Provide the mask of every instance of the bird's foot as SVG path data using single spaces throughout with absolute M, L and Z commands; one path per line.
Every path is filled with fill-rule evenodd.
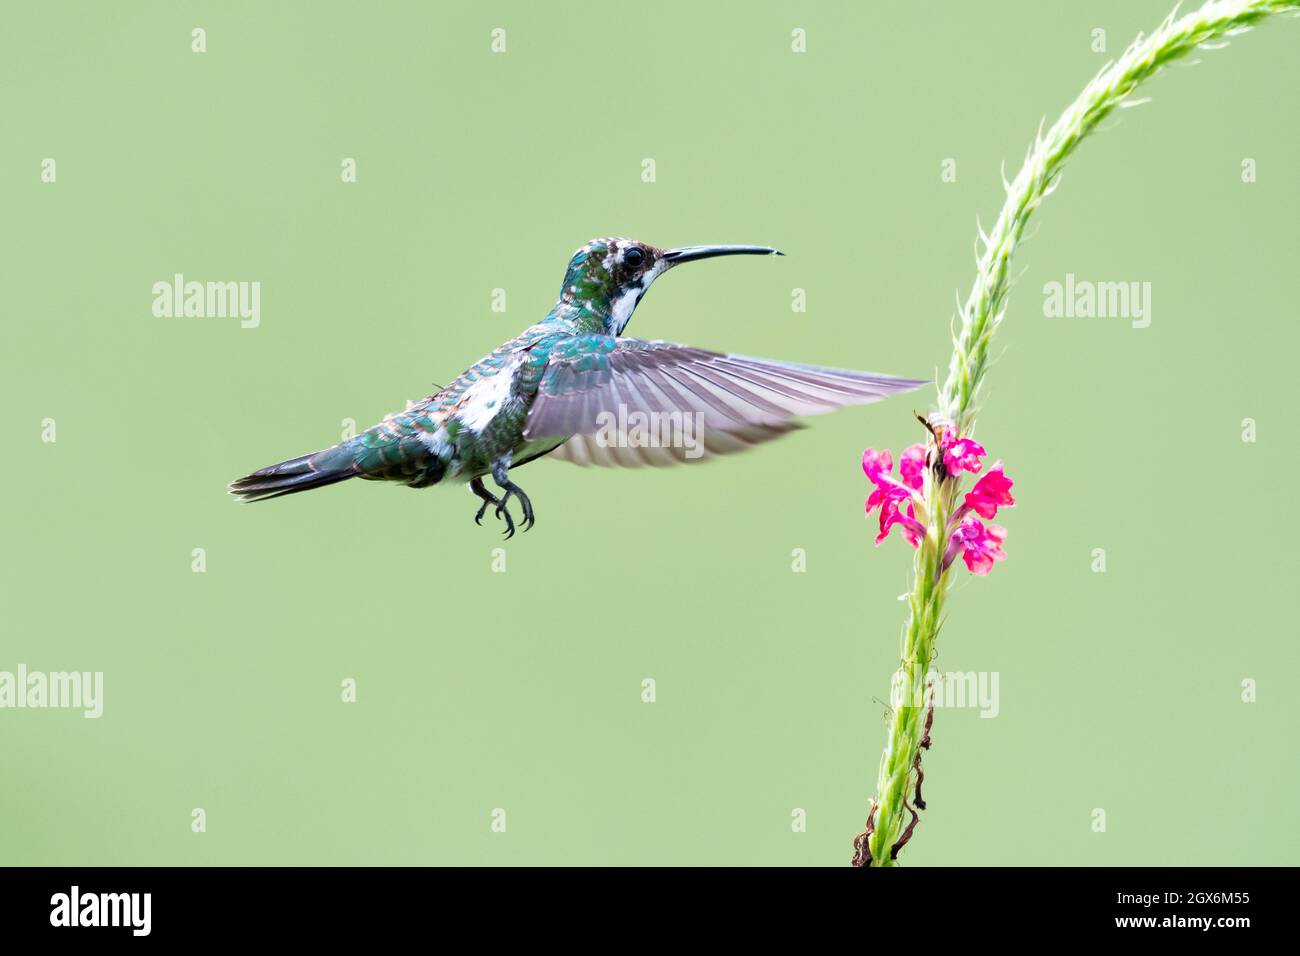
M 515 526 L 508 508 L 508 503 L 512 497 L 517 498 L 523 512 L 522 530 L 529 531 L 535 522 L 535 516 L 528 496 L 513 482 L 497 480 L 504 489 L 505 493 L 496 508 L 496 513 L 499 518 L 504 518 L 508 527 L 505 534 L 507 539 L 513 536 L 515 530 Z
M 475 516 L 476 524 L 481 524 L 481 520 L 489 507 L 494 507 L 494 513 L 499 520 L 504 520 L 506 526 L 503 533 L 506 539 L 513 537 L 517 527 L 508 506 L 511 497 L 517 499 L 524 515 L 521 525 L 524 531 L 530 530 L 535 523 L 535 515 L 528 497 L 519 486 L 508 480 L 503 473 L 494 477 L 505 493 L 499 498 L 489 492 L 483 484 L 481 478 L 475 478 L 470 483 L 471 490 L 483 501 Z

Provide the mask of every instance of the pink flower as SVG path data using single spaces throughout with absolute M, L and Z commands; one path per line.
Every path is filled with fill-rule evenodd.
M 866 512 L 869 516 L 874 510 L 879 509 L 879 533 L 876 538 L 877 545 L 885 539 L 895 524 L 901 525 L 906 539 L 916 547 L 924 536 L 925 529 L 916 518 L 910 488 L 892 476 L 893 457 L 888 450 L 877 451 L 869 448 L 863 452 L 862 463 L 863 470 L 875 486 L 866 501 Z M 906 512 L 902 507 L 906 502 Z
M 999 508 L 1016 505 L 1011 492 L 1014 482 L 1006 476 L 1002 460 L 997 461 L 978 479 L 949 518 L 945 529 L 947 542 L 941 566 L 944 573 L 960 554 L 970 572 L 987 576 L 996 562 L 1005 560 L 1005 528 L 979 520 L 995 518 Z M 893 457 L 888 450 L 865 449 L 862 458 L 862 469 L 875 486 L 866 501 L 866 514 L 879 510 L 879 532 L 875 540 L 878 546 L 897 524 L 905 540 L 918 549 L 927 538 L 928 529 L 916 516 L 926 513 L 925 488 L 929 460 L 926 446 L 915 444 L 904 450 L 899 461 L 899 477 L 893 476 Z M 948 427 L 938 437 L 938 449 L 945 467 L 931 475 L 935 493 L 944 493 L 959 481 L 962 470 L 977 474 L 983 467 L 981 459 L 987 452 L 978 442 L 957 437 L 954 428 Z
M 979 576 L 987 575 L 995 562 L 1006 559 L 1002 544 L 1006 537 L 1006 529 L 994 524 L 986 525 L 973 515 L 967 515 L 952 533 L 944 563 L 945 568 L 949 565 L 959 550 L 969 570 Z
M 1004 473 L 1002 461 L 998 460 L 976 483 L 970 492 L 965 495 L 964 501 L 967 508 L 988 519 L 995 517 L 999 506 L 1008 507 L 1015 505 L 1014 499 L 1010 493 L 1013 483 Z
M 986 454 L 985 448 L 976 441 L 966 438 L 957 438 L 955 429 L 949 427 L 944 430 L 940 444 L 944 465 L 949 474 L 957 476 L 962 470 L 977 474 L 982 466 L 979 459 Z
M 926 452 L 923 444 L 917 443 L 905 449 L 900 458 L 899 467 L 900 473 L 903 483 L 913 490 L 922 490 L 924 482 L 924 473 L 926 465 Z

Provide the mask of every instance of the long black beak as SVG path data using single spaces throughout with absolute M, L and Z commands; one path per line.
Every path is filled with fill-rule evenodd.
M 674 265 L 679 263 L 730 255 L 785 255 L 779 251 L 770 247 L 743 245 L 699 245 L 666 250 L 662 257 L 664 261 Z

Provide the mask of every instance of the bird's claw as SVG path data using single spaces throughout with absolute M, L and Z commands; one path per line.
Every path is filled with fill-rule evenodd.
M 498 519 L 504 518 L 507 527 L 503 534 L 506 541 L 514 536 L 515 530 L 515 524 L 511 515 L 508 509 L 504 507 L 504 498 L 502 504 L 496 508 L 496 515 Z
M 500 506 L 500 500 L 494 497 L 490 497 L 485 499 L 474 516 L 475 524 L 481 526 L 481 520 L 490 505 L 496 504 Z

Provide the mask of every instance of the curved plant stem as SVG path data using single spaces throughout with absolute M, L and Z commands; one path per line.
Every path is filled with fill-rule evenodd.
M 1178 19 L 1174 10 L 1149 37 L 1139 36 L 1117 60 L 1104 67 L 1046 133 L 1039 131 L 1018 174 L 1006 188 L 1006 200 L 989 235 L 983 235 L 976 279 L 962 310 L 947 377 L 940 390 L 932 422 L 950 423 L 963 436 L 972 432 L 981 386 L 987 371 L 990 344 L 1004 314 L 1011 258 L 1036 207 L 1055 187 L 1064 163 L 1088 134 L 1115 108 L 1133 104 L 1129 94 L 1169 63 L 1211 43 L 1235 36 L 1271 14 L 1300 11 L 1300 0 L 1214 0 Z M 929 476 L 924 487 L 929 532 L 916 552 L 908 621 L 904 633 L 901 666 L 894 679 L 891 718 L 866 832 L 855 843 L 855 865 L 893 866 L 898 850 L 911 837 L 917 809 L 924 809 L 918 791 L 920 751 L 928 745 L 933 691 L 926 685 L 949 582 L 941 562 L 948 545 L 947 520 L 958 498 L 957 480 Z

